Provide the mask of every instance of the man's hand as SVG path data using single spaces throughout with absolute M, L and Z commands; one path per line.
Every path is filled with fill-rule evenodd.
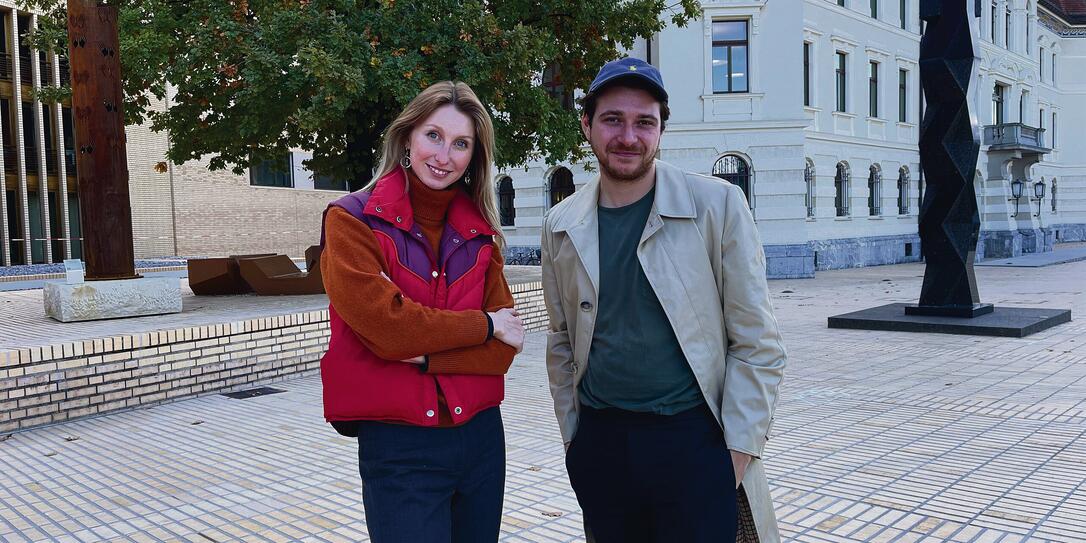
M 523 345 L 525 332 L 522 321 L 517 311 L 511 308 L 506 308 L 488 314 L 494 324 L 493 337 L 515 348 L 518 354 L 523 350 Z
M 730 450 L 731 458 L 735 475 L 736 489 L 738 489 L 741 484 L 747 468 L 753 457 L 747 454 L 738 451 Z

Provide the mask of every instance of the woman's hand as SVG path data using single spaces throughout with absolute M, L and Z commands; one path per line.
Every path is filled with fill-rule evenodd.
M 493 335 L 494 337 L 516 349 L 518 354 L 523 350 L 524 332 L 523 322 L 515 309 L 506 308 L 488 314 L 492 320 L 494 329 Z

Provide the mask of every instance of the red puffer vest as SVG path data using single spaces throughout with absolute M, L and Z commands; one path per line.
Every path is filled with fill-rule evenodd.
M 461 191 L 450 204 L 438 255 L 433 255 L 431 247 L 420 227 L 415 224 L 406 187 L 405 171 L 398 168 L 379 180 L 371 193 L 356 191 L 329 204 L 343 208 L 368 226 L 375 235 L 391 279 L 408 299 L 430 307 L 453 310 L 483 309 L 486 274 L 494 247 L 492 242 L 493 230 L 468 196 Z M 443 391 L 453 422 L 461 424 L 483 410 L 500 404 L 504 397 L 504 377 L 449 374 L 434 375 L 422 373 L 419 367 L 409 363 L 381 359 L 369 350 L 330 305 L 329 309 L 331 333 L 328 351 L 320 361 L 325 417 L 342 435 L 357 435 L 356 425 L 350 421 L 371 420 L 397 421 L 422 426 L 438 425 L 438 386 Z M 402 330 L 406 334 L 427 333 L 423 330 Z

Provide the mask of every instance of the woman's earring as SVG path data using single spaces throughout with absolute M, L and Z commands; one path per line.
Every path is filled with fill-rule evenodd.
M 410 150 L 405 148 L 403 157 L 400 160 L 400 165 L 405 169 L 411 168 Z
M 470 185 L 471 181 L 470 175 L 469 173 L 465 173 L 463 180 L 464 184 L 466 185 Z

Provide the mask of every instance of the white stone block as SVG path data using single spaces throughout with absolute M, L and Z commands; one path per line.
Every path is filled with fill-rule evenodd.
M 179 313 L 182 309 L 181 293 L 178 279 L 166 277 L 145 278 L 136 279 L 97 281 L 90 281 L 80 284 L 69 284 L 54 281 L 45 283 L 43 295 L 46 315 L 62 322 L 70 322 L 173 313 Z

